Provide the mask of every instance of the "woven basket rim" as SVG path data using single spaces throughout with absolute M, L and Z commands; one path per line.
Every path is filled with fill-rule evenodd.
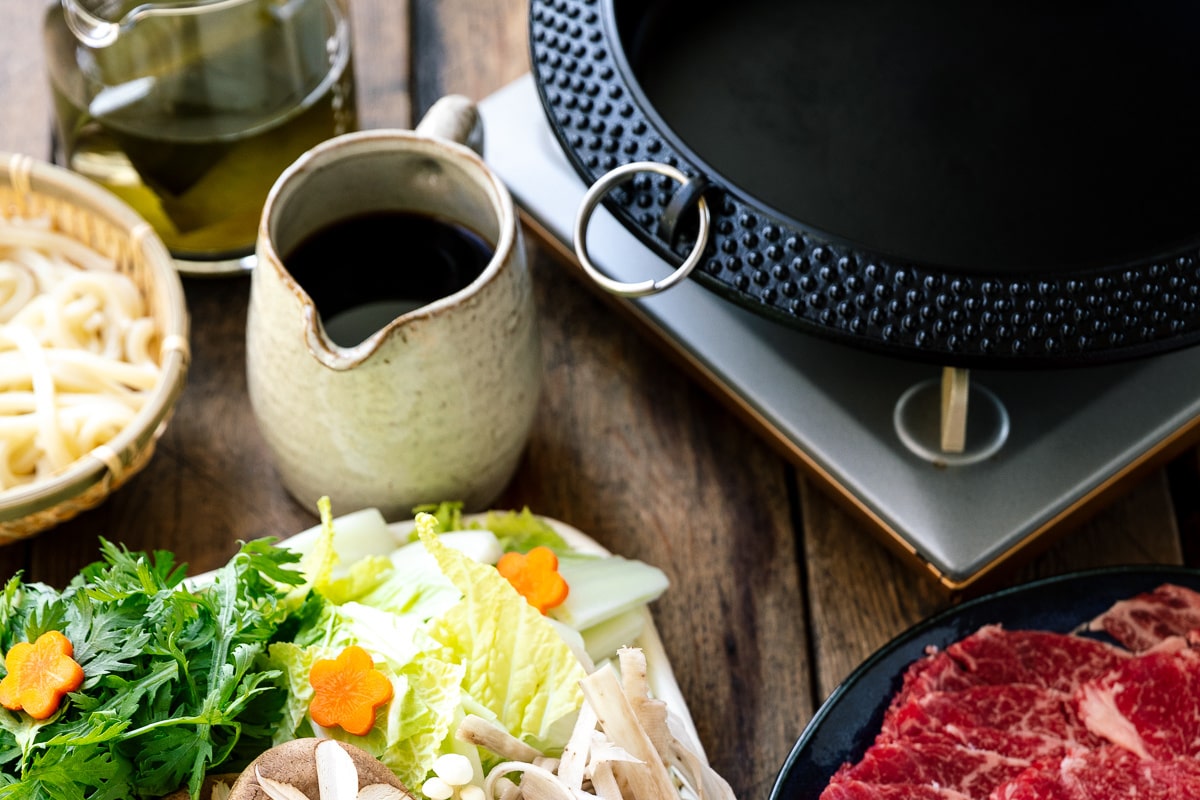
M 98 216 L 134 237 L 153 279 L 147 291 L 162 310 L 160 341 L 171 341 L 178 345 L 164 350 L 159 379 L 134 419 L 107 444 L 108 460 L 87 453 L 55 475 L 27 484 L 0 491 L 0 523 L 11 523 L 71 500 L 107 478 L 114 457 L 124 469 L 137 462 L 139 453 L 157 442 L 185 385 L 188 362 L 189 323 L 183 287 L 172 257 L 159 237 L 132 207 L 97 183 L 56 165 L 27 156 L 0 151 L 0 184 L 13 184 L 14 175 L 23 171 L 28 180 L 27 194 L 48 194 L 69 198 L 68 202 Z M 24 535 L 30 535 L 55 523 L 51 519 Z M 113 477 L 119 482 L 123 476 L 115 473 Z

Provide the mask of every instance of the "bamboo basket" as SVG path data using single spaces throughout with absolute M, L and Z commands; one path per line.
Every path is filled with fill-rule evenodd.
M 149 224 L 119 198 L 91 181 L 62 168 L 18 154 L 0 153 L 0 219 L 35 217 L 49 219 L 53 227 L 114 260 L 119 270 L 130 277 L 142 293 L 156 330 L 161 372 L 144 405 L 132 421 L 111 440 L 96 448 L 53 475 L 0 492 L 0 544 L 9 544 L 39 533 L 101 503 L 148 463 L 184 386 L 190 354 L 187 311 L 182 286 L 172 258 Z

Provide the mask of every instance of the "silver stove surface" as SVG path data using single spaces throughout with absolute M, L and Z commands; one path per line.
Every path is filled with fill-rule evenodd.
M 710 376 L 715 387 L 752 411 L 764 428 L 816 474 L 925 564 L 946 586 L 963 586 L 1071 514 L 1118 477 L 1187 430 L 1200 418 L 1200 347 L 1124 364 L 1058 371 L 971 371 L 971 384 L 985 386 L 1006 407 L 1012 426 L 1005 444 L 991 458 L 967 466 L 939 467 L 907 450 L 892 425 L 896 402 L 911 386 L 940 376 L 939 367 L 884 357 L 821 340 L 753 314 L 688 280 L 663 294 L 629 302 L 654 330 Z M 586 187 L 565 159 L 546 122 L 531 75 L 527 75 L 480 102 L 485 132 L 485 156 L 528 216 L 569 250 L 575 216 Z M 627 282 L 665 276 L 672 270 L 601 207 L 592 218 L 588 241 L 591 259 L 610 276 Z

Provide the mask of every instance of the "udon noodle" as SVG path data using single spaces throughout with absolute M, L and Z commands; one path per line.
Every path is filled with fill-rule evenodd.
M 106 257 L 76 240 L 50 229 L 44 221 L 0 220 L 0 491 L 51 475 L 112 438 L 131 422 L 155 385 L 160 369 L 152 349 L 156 331 L 137 286 Z

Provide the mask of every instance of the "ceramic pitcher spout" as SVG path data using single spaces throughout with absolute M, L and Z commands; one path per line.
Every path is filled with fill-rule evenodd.
M 388 336 L 394 322 L 373 334 L 362 342 L 351 347 L 342 347 L 332 342 L 319 321 L 319 313 L 314 303 L 306 299 L 303 310 L 306 347 L 311 356 L 325 367 L 336 372 L 346 372 L 360 366 L 374 355 L 380 348 Z

